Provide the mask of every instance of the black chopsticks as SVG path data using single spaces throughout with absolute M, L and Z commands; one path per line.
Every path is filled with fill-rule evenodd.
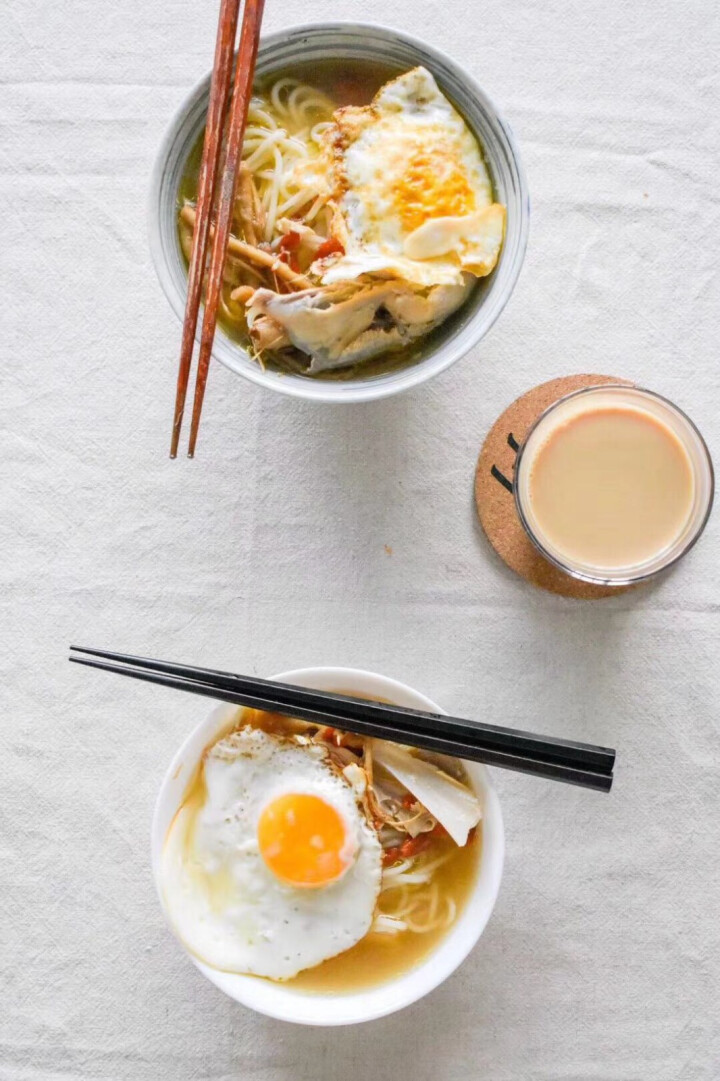
M 359 735 L 379 738 L 602 791 L 609 791 L 612 785 L 615 756 L 614 750 L 446 716 L 240 675 L 107 651 L 71 646 L 70 661 L 137 679 L 244 706 L 301 718 L 322 725 L 331 725 Z

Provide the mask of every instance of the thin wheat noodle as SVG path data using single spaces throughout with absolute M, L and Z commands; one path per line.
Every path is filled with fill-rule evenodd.
M 320 145 L 322 141 L 325 132 L 332 127 L 332 123 L 328 121 L 321 121 L 313 126 L 310 131 L 310 137 L 316 144 Z
M 440 885 L 433 877 L 435 873 L 451 856 L 451 850 L 433 860 L 423 862 L 422 858 L 412 857 L 386 869 L 383 873 L 378 913 L 373 927 L 387 935 L 405 930 L 418 934 L 428 933 L 450 925 L 455 917 L 456 905 L 451 897 L 444 898 L 445 904 L 441 906 Z
M 297 81 L 291 78 L 282 78 L 274 83 L 270 93 L 270 100 L 273 107 L 278 113 L 285 113 L 286 109 L 284 104 L 281 99 L 282 92 L 287 87 L 297 85 Z
M 306 192 L 302 191 L 289 198 L 277 208 L 276 215 L 276 220 L 282 217 L 286 216 L 288 210 L 293 209 L 297 207 L 301 207 L 309 202 Z

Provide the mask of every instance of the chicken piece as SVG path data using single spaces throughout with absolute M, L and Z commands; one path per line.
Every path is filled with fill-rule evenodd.
M 291 344 L 290 340 L 281 324 L 268 316 L 261 316 L 255 320 L 251 329 L 251 334 L 253 342 L 259 352 L 281 349 Z
M 395 291 L 385 302 L 385 306 L 397 323 L 412 329 L 412 338 L 425 333 L 434 326 L 443 321 L 464 302 L 472 287 L 473 281 L 471 275 L 465 275 L 462 285 L 439 285 L 423 291 L 406 289 Z
M 282 295 L 269 290 L 256 290 L 248 310 L 248 323 L 252 337 L 258 345 L 260 336 L 268 336 L 268 320 L 281 329 L 292 344 L 311 357 L 310 373 L 316 373 L 364 361 L 385 351 L 398 349 L 414 339 L 426 333 L 462 304 L 473 282 L 468 275 L 462 285 L 442 285 L 426 289 L 395 280 L 338 283 Z

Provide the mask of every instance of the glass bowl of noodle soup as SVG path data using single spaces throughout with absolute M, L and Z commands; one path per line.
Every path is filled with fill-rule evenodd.
M 399 32 L 370 24 L 325 23 L 291 28 L 261 39 L 256 75 L 236 208 L 246 207 L 250 241 L 277 254 L 273 270 L 246 257 L 247 231 L 240 233 L 235 221 L 213 356 L 231 370 L 260 385 L 303 399 L 343 403 L 376 399 L 416 386 L 449 367 L 477 344 L 491 328 L 510 297 L 523 262 L 529 225 L 529 201 L 523 168 L 512 134 L 488 97 L 460 66 L 432 46 Z M 151 183 L 149 225 L 151 251 L 160 282 L 178 318 L 183 319 L 197 180 L 209 91 L 209 75 L 196 86 L 177 111 L 160 147 Z M 355 185 L 345 196 L 364 208 L 360 219 L 351 209 L 334 216 L 316 166 L 323 143 L 341 147 L 366 124 L 375 94 L 399 78 L 404 97 L 391 91 L 379 112 L 390 145 L 409 134 L 404 118 L 424 103 L 433 145 L 422 144 L 399 182 L 388 176 L 386 193 L 375 189 L 388 154 L 381 144 L 374 162 L 365 149 L 376 138 L 374 129 L 356 139 L 354 160 L 346 152 L 340 186 Z M 385 215 L 386 194 L 404 187 L 406 199 L 395 218 Z M 414 259 L 399 257 L 388 267 L 377 254 L 397 241 Z M 435 202 L 428 213 L 448 225 L 444 232 L 415 213 L 423 199 Z M 347 103 L 360 106 L 360 117 L 333 124 Z M 459 218 L 472 223 L 471 236 L 451 234 Z M 309 298 L 299 313 L 292 297 L 272 295 L 297 291 Z M 330 305 L 337 314 L 333 329 L 317 313 Z M 456 245 L 455 266 L 448 268 L 442 245 Z M 401 230 L 414 228 L 411 247 Z M 375 166 L 375 181 L 363 183 Z M 361 243 L 361 260 L 351 254 Z M 404 170 L 405 151 L 396 166 Z
M 264 913 L 264 925 L 254 930 L 261 944 L 254 958 L 275 954 L 281 964 L 289 949 L 279 929 L 284 929 L 295 948 L 312 950 L 315 943 L 329 958 L 289 978 L 277 979 L 225 970 L 234 957 L 221 929 L 216 938 L 198 939 L 189 923 L 196 911 L 186 883 L 177 908 L 169 868 L 177 835 L 190 835 L 181 815 L 194 811 L 199 789 L 215 823 L 225 823 L 236 814 L 217 802 L 217 792 L 228 794 L 227 773 L 210 778 L 207 756 L 229 739 L 281 739 L 271 725 L 259 733 L 245 722 L 253 712 L 220 705 L 193 731 L 172 760 L 159 792 L 152 827 L 152 863 L 158 894 L 168 922 L 196 966 L 216 986 L 243 1005 L 276 1019 L 317 1026 L 352 1024 L 385 1016 L 417 1001 L 449 977 L 477 943 L 493 910 L 503 870 L 504 838 L 500 805 L 486 769 L 478 764 L 445 760 L 477 800 L 480 816 L 460 850 L 439 825 L 403 842 L 415 855 L 386 847 L 392 827 L 376 822 L 377 836 L 383 838 L 382 879 L 368 932 L 356 927 L 354 945 L 334 957 L 336 922 L 342 929 L 364 915 L 364 885 L 376 841 L 367 834 L 369 853 L 360 845 L 349 873 L 326 889 L 302 889 L 287 886 L 287 877 L 298 873 L 303 849 L 297 842 L 290 850 L 294 865 L 273 870 L 281 874 L 279 890 L 271 877 L 254 894 Z M 389 701 L 408 707 L 443 713 L 434 702 L 402 683 L 365 671 L 341 668 L 314 668 L 285 672 L 274 679 L 299 685 Z M 312 776 L 299 780 L 296 765 L 289 783 L 281 758 L 266 756 L 261 771 L 245 747 L 240 762 L 245 771 L 252 765 L 254 780 L 243 781 L 240 803 L 253 806 L 253 782 L 261 788 L 265 809 L 257 820 L 260 841 L 269 811 L 294 788 L 312 792 Z M 252 919 L 227 887 L 226 875 L 213 864 L 220 878 L 220 893 L 213 894 L 213 913 L 234 910 L 244 930 Z M 383 787 L 384 768 L 376 760 L 374 785 L 382 797 L 384 813 L 404 814 L 417 822 L 417 807 L 409 800 L 393 805 Z M 200 941 L 203 953 L 221 944 L 218 958 L 211 965 L 192 952 Z M 331 743 L 329 753 L 351 756 L 358 750 Z M 234 768 L 225 750 L 212 767 Z M 255 888 L 250 874 L 240 883 L 251 899 Z M 301 925 L 295 928 L 297 898 L 304 906 Z M 304 749 L 280 744 L 287 754 L 297 755 Z M 233 851 L 246 850 L 250 842 L 236 840 Z M 195 839 L 208 823 L 193 826 Z M 303 750 L 315 754 L 313 744 Z

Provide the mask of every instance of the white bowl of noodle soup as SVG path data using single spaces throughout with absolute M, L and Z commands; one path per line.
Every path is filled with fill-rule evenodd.
M 291 73 L 294 66 L 332 59 L 366 60 L 402 71 L 422 65 L 432 73 L 442 91 L 462 115 L 480 145 L 496 199 L 507 208 L 505 235 L 497 266 L 488 277 L 480 279 L 463 306 L 415 346 L 412 362 L 405 367 L 363 376 L 361 364 L 356 375 L 336 381 L 264 369 L 219 325 L 212 355 L 231 370 L 260 385 L 291 396 L 316 401 L 346 403 L 378 399 L 414 387 L 448 368 L 476 345 L 492 327 L 512 293 L 524 259 L 529 225 L 529 200 L 523 167 L 511 131 L 485 93 L 457 63 L 435 48 L 404 33 L 377 25 L 339 22 L 311 24 L 268 35 L 261 40 L 256 76 L 261 80 L 273 75 Z M 151 252 L 159 280 L 176 315 L 183 320 L 188 275 L 178 235 L 178 195 L 188 160 L 204 128 L 210 81 L 209 74 L 196 85 L 174 116 L 162 142 L 152 176 L 149 207 L 149 232 Z
M 240 1003 L 272 1018 L 314 1026 L 346 1025 L 367 1021 L 393 1013 L 419 1000 L 447 979 L 468 955 L 481 936 L 494 907 L 502 875 L 504 856 L 504 830 L 499 801 L 485 766 L 465 762 L 465 771 L 482 805 L 481 838 L 473 883 L 457 917 L 433 949 L 415 966 L 382 983 L 344 992 L 323 993 L 295 988 L 292 980 L 283 982 L 219 971 L 188 954 L 200 971 L 221 990 Z M 220 705 L 195 729 L 174 756 L 160 788 L 152 825 L 152 865 L 160 902 L 165 912 L 160 872 L 162 852 L 166 837 L 205 749 L 226 729 L 238 712 L 233 706 Z M 433 701 L 403 683 L 367 671 L 345 668 L 320 667 L 295 670 L 272 677 L 276 680 L 324 690 L 340 689 L 351 694 L 387 700 L 406 707 L 444 713 Z

